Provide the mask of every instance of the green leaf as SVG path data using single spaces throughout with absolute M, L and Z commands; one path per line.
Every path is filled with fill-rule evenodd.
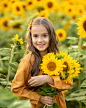
M 48 94 L 43 91 L 37 92 L 37 93 L 42 95 L 46 95 Z
M 8 56 L 6 57 L 4 57 L 0 59 L 1 60 L 9 60 L 10 57 Z
M 18 65 L 16 63 L 9 63 L 9 66 L 15 69 L 16 71 L 18 67 Z
M 86 80 L 84 80 L 80 87 L 86 88 Z
M 7 73 L 8 72 L 8 68 L 4 66 L 5 67 L 0 68 L 0 72 L 3 73 Z
M 53 106 L 53 108 L 59 108 L 59 105 L 56 103 L 54 103 Z
M 11 91 L 7 90 L 0 86 L 0 107 L 13 108 L 31 108 L 31 105 L 29 100 L 18 100 L 16 96 L 17 95 L 14 95 Z
M 9 108 L 31 108 L 31 105 L 29 100 L 16 100 L 7 107 Z
M 9 48 L 0 48 L 0 55 L 5 56 L 10 56 L 10 53 L 11 49 Z
M 77 90 L 69 95 L 65 98 L 67 101 L 76 100 L 77 101 L 86 99 L 86 95 L 85 97 L 86 93 L 86 90 L 84 89 L 79 89 L 81 90 Z

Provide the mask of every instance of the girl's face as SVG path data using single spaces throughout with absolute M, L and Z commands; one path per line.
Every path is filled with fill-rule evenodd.
M 34 47 L 38 50 L 39 50 L 39 51 L 41 55 L 42 56 L 46 54 L 47 53 L 47 49 L 49 46 L 49 35 L 47 29 L 41 24 L 39 25 L 33 25 L 31 30 L 32 38 L 32 42 Z

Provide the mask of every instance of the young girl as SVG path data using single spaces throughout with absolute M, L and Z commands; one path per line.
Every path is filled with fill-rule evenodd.
M 16 74 L 15 77 L 12 82 L 11 89 L 16 95 L 20 96 L 24 99 L 29 99 L 32 105 L 32 108 L 39 108 L 41 106 L 42 108 L 45 104 L 46 105 L 49 107 L 54 103 L 54 101 L 58 103 L 60 107 L 58 108 L 66 108 L 65 100 L 63 95 L 62 91 L 70 88 L 72 84 L 70 83 L 65 83 L 65 81 L 59 78 L 61 77 L 57 76 L 50 76 L 43 74 L 43 72 L 40 67 L 40 64 L 44 55 L 50 52 L 55 52 L 53 53 L 59 52 L 57 39 L 56 38 L 56 34 L 53 26 L 49 19 L 48 19 L 44 17 L 40 17 L 35 19 L 30 23 L 30 25 L 27 31 L 27 49 L 29 50 L 29 54 L 28 54 L 24 57 L 20 63 Z M 47 83 L 49 83 L 52 87 L 56 88 L 59 92 L 58 93 L 62 98 L 58 97 L 60 96 L 55 96 L 54 98 L 49 96 L 44 96 L 37 94 L 37 91 L 39 87 Z

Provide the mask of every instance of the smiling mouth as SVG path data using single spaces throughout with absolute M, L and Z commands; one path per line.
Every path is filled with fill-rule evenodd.
M 42 47 L 46 44 L 41 44 L 43 45 L 40 44 L 36 44 L 40 47 Z

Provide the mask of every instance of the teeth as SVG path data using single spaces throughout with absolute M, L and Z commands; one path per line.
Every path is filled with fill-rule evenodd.
M 37 45 L 40 47 L 44 46 L 44 44 L 42 45 Z

